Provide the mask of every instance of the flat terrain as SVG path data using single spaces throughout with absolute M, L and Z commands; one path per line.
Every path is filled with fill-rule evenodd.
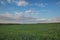
M 50 24 L 47 23 L 45 24 L 13 24 L 3 25 L 5 24 L 1 25 L 0 26 L 0 40 L 60 40 L 60 23 L 48 23 Z

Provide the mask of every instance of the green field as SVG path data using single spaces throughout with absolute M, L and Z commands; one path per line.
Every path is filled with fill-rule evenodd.
M 0 40 L 60 40 L 60 23 L 49 23 L 51 24 L 45 23 L 47 24 L 12 24 L 8 25 L 10 24 L 6 25 L 0 25 Z

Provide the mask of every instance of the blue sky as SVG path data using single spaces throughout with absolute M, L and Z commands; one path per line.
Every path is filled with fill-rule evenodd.
M 17 18 L 15 19 L 20 18 L 26 17 L 25 18 L 27 17 L 30 18 L 39 18 L 37 19 L 42 18 L 46 19 L 56 17 L 60 17 L 60 0 L 0 0 L 0 17 L 2 16 L 7 17 L 12 19 Z M 2 19 L 4 19 L 3 17 Z M 2 18 L 0 18 L 0 19 L 1 19 Z

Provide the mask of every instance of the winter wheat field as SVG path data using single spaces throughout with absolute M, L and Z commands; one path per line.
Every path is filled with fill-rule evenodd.
M 0 27 L 0 40 L 60 40 L 60 23 L 42 23 L 44 24 L 40 23 L 42 24 L 1 24 Z

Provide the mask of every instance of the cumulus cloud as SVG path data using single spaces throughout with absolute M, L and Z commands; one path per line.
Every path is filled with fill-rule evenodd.
M 34 11 L 32 10 L 26 10 L 25 13 L 32 13 Z
M 6 4 L 7 1 L 7 3 L 13 3 L 17 5 L 18 6 L 27 6 L 29 3 L 27 1 L 23 0 L 6 0 L 6 1 L 5 3 L 5 1 L 1 0 L 1 4 Z
M 37 10 L 28 9 L 30 10 L 25 10 L 25 13 L 32 13 L 33 14 L 40 13 L 40 11 L 35 11 Z
M 27 6 L 29 3 L 25 1 L 18 1 L 15 3 L 19 6 Z
M 0 16 L 11 17 L 13 16 L 9 13 L 7 12 L 3 14 L 0 14 Z
M 15 12 L 15 14 L 12 14 L 8 12 L 7 12 L 3 14 L 0 14 L 0 23 L 23 23 L 21 24 L 28 23 L 26 24 L 33 23 L 49 23 L 60 22 L 60 17 L 50 18 L 49 19 L 43 18 L 35 18 L 31 16 L 26 16 L 28 15 L 24 16 L 23 15 L 22 16 L 23 12 Z
M 43 7 L 45 7 L 49 4 L 47 3 L 35 3 L 36 6 Z
M 1 4 L 5 4 L 4 1 L 1 1 Z
M 36 19 L 32 17 L 26 17 L 22 15 L 22 12 L 15 12 L 15 14 L 12 14 L 8 12 L 4 13 L 6 14 L 0 14 L 0 24 L 1 22 L 4 23 L 2 22 L 7 23 L 11 22 L 10 23 L 12 22 L 13 24 L 14 22 L 19 23 L 28 23 Z
M 33 5 L 41 7 L 45 7 L 49 4 L 47 3 L 34 3 L 32 4 L 27 1 L 23 0 L 5 0 L 9 3 L 13 3 L 17 5 L 18 6 L 27 6 L 28 5 L 33 6 Z M 5 4 L 4 1 L 1 1 L 1 4 Z M 59 4 L 59 3 L 60 2 L 56 3 Z
M 18 19 L 22 17 L 23 15 L 22 14 L 24 13 L 20 12 L 15 12 L 14 17 L 16 19 Z
M 0 14 L 0 16 L 6 17 L 14 19 L 20 19 L 18 18 L 22 17 L 22 12 L 15 12 L 15 14 L 12 14 L 8 12 L 7 12 L 3 14 Z
M 25 14 L 24 15 L 28 17 L 30 16 L 34 16 L 32 15 L 37 16 L 39 13 L 39 11 L 34 10 L 30 9 L 29 10 L 25 10 Z

